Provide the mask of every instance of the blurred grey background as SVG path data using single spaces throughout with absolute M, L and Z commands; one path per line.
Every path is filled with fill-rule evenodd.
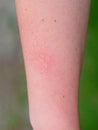
M 27 99 L 26 84 L 24 68 L 22 56 L 21 51 L 21 47 L 18 30 L 16 17 L 14 4 L 14 0 L 0 0 L 0 130 L 31 130 L 31 127 L 29 121 L 28 112 Z
M 18 29 L 16 16 L 14 4 L 14 0 L 0 0 L 0 130 L 32 130 L 29 122 L 28 109 L 27 95 L 26 82 L 24 66 L 21 50 L 21 46 L 20 41 Z M 80 123 L 81 129 L 82 130 L 98 130 L 98 0 L 92 0 L 91 3 L 91 9 L 89 21 L 87 38 L 86 43 L 86 47 L 83 66 L 80 85 L 79 98 Z

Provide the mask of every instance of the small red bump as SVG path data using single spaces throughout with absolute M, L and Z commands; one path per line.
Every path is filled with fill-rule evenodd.
M 25 8 L 25 11 L 27 11 L 27 8 Z
M 76 52 L 78 49 L 79 48 L 75 48 Z
M 40 21 L 44 22 L 46 20 L 43 19 Z
M 56 19 L 53 21 L 56 22 Z

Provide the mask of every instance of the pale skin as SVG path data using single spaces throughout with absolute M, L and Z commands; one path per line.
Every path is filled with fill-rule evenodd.
M 27 83 L 28 95 L 30 119 L 31 124 L 34 130 L 80 130 L 79 118 L 78 105 L 78 94 L 79 82 L 81 71 L 85 42 L 87 30 L 89 12 L 90 4 L 90 0 L 15 0 L 18 21 L 21 40 L 26 71 Z

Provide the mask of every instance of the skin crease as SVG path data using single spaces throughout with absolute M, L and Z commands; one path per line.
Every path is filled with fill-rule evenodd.
M 90 0 L 16 0 L 15 2 L 16 6 L 19 29 L 22 45 L 24 59 L 26 72 L 28 93 L 30 120 L 32 127 L 36 130 L 80 130 L 79 122 L 78 105 L 78 91 L 80 75 L 81 70 L 82 60 L 84 49 L 84 45 L 86 36 L 88 19 L 89 14 Z

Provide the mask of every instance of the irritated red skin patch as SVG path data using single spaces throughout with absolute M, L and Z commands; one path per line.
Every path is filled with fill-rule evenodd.
M 48 46 L 44 43 L 40 44 L 42 43 L 38 44 L 40 43 L 33 43 L 32 46 L 32 48 L 30 48 L 30 53 L 29 51 L 30 56 L 31 66 L 34 70 L 36 72 L 46 77 L 50 80 L 50 79 L 55 81 L 56 79 L 59 82 L 63 82 L 61 83 L 65 82 L 65 72 L 63 71 L 61 66 L 60 65 L 59 58 L 54 54 L 56 53 L 54 49 L 54 51 L 50 49 L 49 44 Z
M 54 56 L 53 55 L 49 49 L 49 48 L 46 47 L 41 44 L 40 45 L 36 44 L 33 44 L 33 46 L 31 50 L 32 50 L 31 54 L 32 54 L 31 58 L 32 62 L 32 66 L 33 65 L 35 70 L 42 74 L 47 74 L 48 76 L 53 73 L 53 71 L 55 64 Z

